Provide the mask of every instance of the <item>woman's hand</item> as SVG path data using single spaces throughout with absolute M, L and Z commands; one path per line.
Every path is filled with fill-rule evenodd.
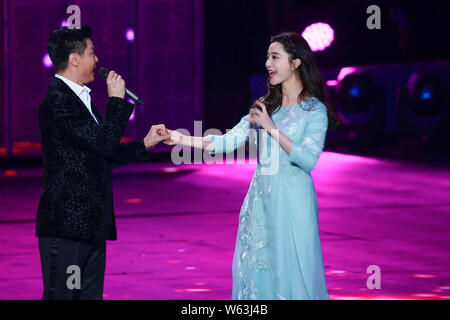
M 167 129 L 167 130 L 170 135 L 170 139 L 169 139 L 163 142 L 168 145 L 174 145 L 181 144 L 181 143 L 183 139 L 184 135 L 178 132 L 173 130 Z
M 259 105 L 261 107 L 262 111 L 261 111 L 256 108 L 251 108 L 249 112 L 250 117 L 248 121 L 253 124 L 256 124 L 260 126 L 266 130 L 275 129 L 276 127 L 269 115 L 268 115 L 266 107 L 263 103 L 259 101 L 255 101 L 255 104 Z

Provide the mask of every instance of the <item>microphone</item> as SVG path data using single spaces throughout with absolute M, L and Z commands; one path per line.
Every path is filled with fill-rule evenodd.
M 249 109 L 256 108 L 260 111 L 262 112 L 262 108 L 260 106 L 255 103 L 253 103 L 249 108 Z M 262 98 L 261 96 L 258 100 L 261 102 L 265 101 L 264 100 L 263 96 Z
M 126 94 L 132 99 L 142 105 L 145 103 L 137 96 L 137 95 L 130 91 L 131 90 L 126 89 Z M 110 71 L 107 68 L 101 67 L 98 72 L 99 75 L 105 80 L 106 80 Z
M 259 129 L 261 129 L 261 127 L 260 126 L 255 124 L 251 124 L 251 129 L 255 129 L 256 133 L 256 137 L 257 153 L 257 162 L 259 165 L 260 161 L 259 148 L 260 144 L 259 133 Z M 250 111 L 253 108 L 255 108 L 261 111 L 262 113 L 262 108 L 258 105 L 255 103 L 253 103 L 249 108 Z M 260 97 L 258 100 L 261 102 L 265 101 L 264 100 L 264 97 Z

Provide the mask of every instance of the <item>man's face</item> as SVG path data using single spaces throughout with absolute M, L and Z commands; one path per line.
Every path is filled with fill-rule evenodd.
M 84 84 L 94 81 L 94 70 L 98 61 L 98 59 L 94 52 L 94 46 L 91 39 L 85 39 L 87 45 L 83 55 L 79 55 L 79 63 L 78 67 L 79 73 Z

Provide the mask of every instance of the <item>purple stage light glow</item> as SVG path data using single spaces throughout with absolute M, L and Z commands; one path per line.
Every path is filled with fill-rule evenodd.
M 342 67 L 337 77 L 338 82 L 339 81 L 341 81 L 348 75 L 356 72 L 359 70 L 355 67 Z
M 62 20 L 61 25 L 61 27 L 67 27 L 68 25 L 66 20 Z
M 126 39 L 130 42 L 134 41 L 135 37 L 135 33 L 133 29 L 129 28 L 131 29 L 127 29 L 126 34 Z
M 308 43 L 312 51 L 322 51 L 326 48 L 330 46 L 334 39 L 334 31 L 331 26 L 325 23 L 320 22 L 309 25 L 303 32 L 302 35 Z
M 327 80 L 326 83 L 326 85 L 330 87 L 337 86 L 338 82 L 337 80 Z
M 50 58 L 48 53 L 46 53 L 42 59 L 42 61 L 43 65 L 47 68 L 50 68 L 52 66 L 52 62 Z
M 129 119 L 132 123 L 135 119 L 135 111 L 134 109 Z M 134 100 L 130 99 L 132 98 L 127 98 L 127 101 L 133 104 L 135 104 Z

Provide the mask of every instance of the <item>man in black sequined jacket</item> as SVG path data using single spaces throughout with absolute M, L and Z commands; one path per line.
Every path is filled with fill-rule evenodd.
M 39 120 L 44 168 L 44 191 L 41 197 L 37 214 L 36 235 L 39 239 L 39 244 L 44 284 L 43 299 L 102 299 L 106 249 L 106 240 L 117 240 L 113 203 L 111 172 L 115 166 L 144 160 L 149 157 L 148 150 L 158 143 L 169 138 L 164 125 L 153 125 L 145 138 L 125 143 L 119 143 L 134 106 L 125 100 L 125 81 L 112 70 L 107 77 L 108 99 L 103 119 L 90 101 L 89 88 L 84 85 L 94 80 L 94 69 L 98 61 L 91 38 L 91 28 L 84 26 L 79 29 L 62 28 L 53 32 L 48 42 L 49 54 L 57 73 L 51 78 L 47 94 L 39 108 Z

